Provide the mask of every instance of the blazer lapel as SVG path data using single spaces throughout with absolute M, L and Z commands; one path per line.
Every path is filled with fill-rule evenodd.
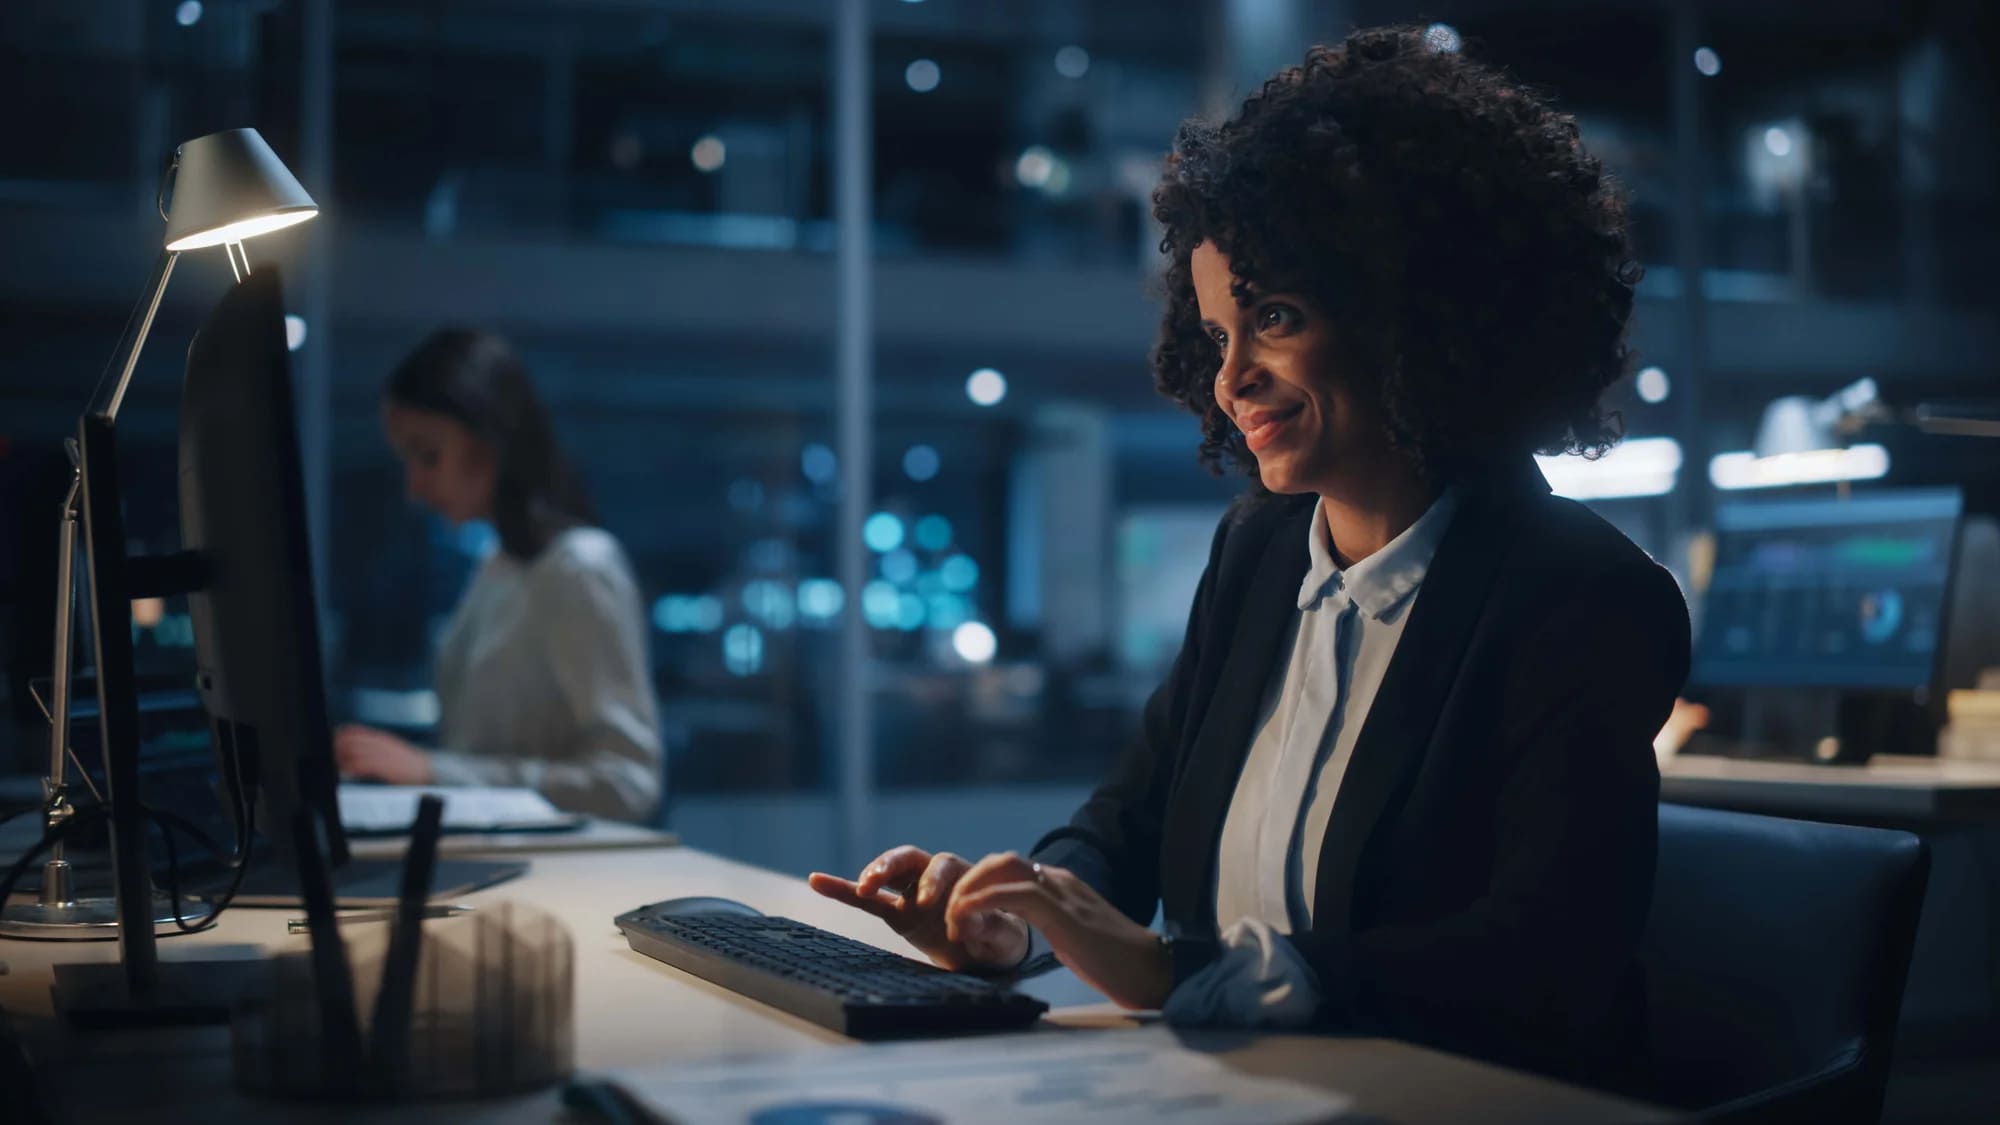
M 1263 548 L 1253 577 L 1240 602 L 1233 630 L 1220 621 L 1213 633 L 1230 637 L 1224 664 L 1170 803 L 1162 852 L 1162 901 L 1164 917 L 1182 924 L 1213 926 L 1213 896 L 1221 830 L 1255 732 L 1254 728 L 1303 579 L 1311 564 L 1305 534 L 1316 507 L 1302 504 L 1299 511 L 1282 516 Z
M 1358 869 L 1371 836 L 1423 759 L 1496 575 L 1510 525 L 1505 515 L 1512 502 L 1536 489 L 1545 494 L 1549 488 L 1530 460 L 1533 475 L 1505 470 L 1467 496 L 1433 559 L 1400 641 L 1358 736 L 1323 841 L 1314 894 L 1313 930 L 1335 933 L 1349 931 Z

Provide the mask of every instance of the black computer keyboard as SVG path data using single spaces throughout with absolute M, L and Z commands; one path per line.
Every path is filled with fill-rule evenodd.
M 788 918 L 719 913 L 664 914 L 649 905 L 619 916 L 615 921 L 634 950 L 749 997 L 851 1037 L 869 1039 L 1018 1029 L 1034 1022 L 1049 1006 L 1044 1002 L 980 977 L 946 971 Z

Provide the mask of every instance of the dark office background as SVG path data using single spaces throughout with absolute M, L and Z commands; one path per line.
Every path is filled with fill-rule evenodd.
M 431 713 L 429 648 L 484 543 L 412 510 L 377 423 L 377 388 L 400 354 L 440 322 L 504 331 L 524 352 L 645 588 L 659 697 L 671 734 L 669 822 L 707 848 L 793 870 L 826 861 L 839 839 L 1024 846 L 1101 772 L 1175 645 L 1213 521 L 1236 490 L 1196 467 L 1194 425 L 1153 398 L 1145 358 L 1155 321 L 1149 188 L 1178 121 L 1229 107 L 1262 76 L 1351 25 L 1422 18 L 1557 95 L 1631 193 L 1643 281 L 1633 340 L 1654 375 L 1613 392 L 1632 435 L 1678 441 L 1682 466 L 1668 494 L 1602 502 L 1601 510 L 1692 584 L 1715 454 L 1751 448 L 1767 403 L 1875 379 L 1884 404 L 2000 395 L 1997 8 L 1984 0 L 1435 0 L 875 0 L 870 13 L 874 295 L 872 583 L 858 592 L 837 585 L 833 8 L 816 0 L 10 0 L 0 7 L 0 102 L 11 110 L 0 162 L 0 646 L 9 717 L 0 762 L 24 775 L 44 766 L 45 736 L 19 685 L 45 667 L 61 452 L 158 250 L 157 183 L 175 143 L 222 128 L 255 125 L 325 208 L 320 220 L 248 244 L 253 264 L 285 271 L 336 715 L 421 729 Z M 230 280 L 221 254 L 195 253 L 179 265 L 123 414 L 131 535 L 147 551 L 174 546 L 173 443 L 179 372 L 193 328 Z M 839 613 L 856 596 L 870 627 L 874 782 L 859 825 L 840 821 Z M 1958 483 L 1976 512 L 2000 509 L 2000 445 L 1877 426 L 1891 470 L 1856 489 Z M 186 620 L 172 604 L 138 639 L 148 667 L 170 675 L 191 660 Z
M 441 321 L 505 331 L 526 353 L 646 589 L 677 809 L 695 818 L 707 798 L 828 795 L 837 775 L 837 584 L 830 26 L 814 0 L 603 2 L 300 0 L 17 0 L 0 11 L 0 74 L 14 127 L 0 160 L 1 477 L 7 489 L 0 608 L 15 662 L 33 667 L 47 606 L 61 440 L 99 373 L 156 249 L 155 187 L 177 141 L 235 124 L 257 126 L 325 206 L 320 221 L 250 244 L 256 260 L 281 266 L 303 337 L 294 356 L 320 551 L 334 706 L 341 716 L 422 725 L 430 644 L 482 544 L 410 509 L 376 422 L 376 388 L 400 352 Z M 882 793 L 1083 785 L 1099 771 L 1174 645 L 1210 523 L 1233 492 L 1194 465 L 1193 428 L 1150 394 L 1152 230 L 1145 197 L 1176 122 L 1232 103 L 1252 81 L 1344 25 L 1418 17 L 1410 4 L 1281 0 L 882 0 L 873 11 L 874 408 L 877 582 L 859 593 L 872 628 L 876 784 Z M 1716 497 L 1703 471 L 1713 453 L 1749 447 L 1765 403 L 1874 377 L 1888 403 L 1990 391 L 1996 347 L 1994 7 L 1983 3 L 1459 2 L 1425 5 L 1474 51 L 1552 89 L 1631 191 L 1645 279 L 1634 336 L 1644 363 L 1666 374 L 1664 401 L 1617 389 L 1631 434 L 1678 440 L 1684 464 L 1673 493 L 1601 507 L 1686 578 L 1688 542 Z M 219 255 L 189 255 L 174 280 L 125 413 L 134 535 L 148 550 L 173 546 L 172 437 L 184 342 L 228 279 Z M 1991 507 L 1995 458 L 1975 441 L 1885 430 L 1890 486 L 1956 480 Z M 172 607 L 140 644 L 163 671 L 186 659 L 186 627 Z M 24 770 L 41 764 L 31 711 L 17 698 L 7 760 Z M 1005 398 L 976 405 L 967 380 L 982 368 L 1002 373 Z

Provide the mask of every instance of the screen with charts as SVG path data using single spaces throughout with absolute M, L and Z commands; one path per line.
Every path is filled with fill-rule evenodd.
M 1929 685 L 1936 669 L 1961 501 L 1955 489 L 1868 493 L 1843 500 L 1794 500 L 1721 505 L 1717 510 L 1714 570 L 1706 595 L 1693 679 L 1702 684 L 1913 690 Z

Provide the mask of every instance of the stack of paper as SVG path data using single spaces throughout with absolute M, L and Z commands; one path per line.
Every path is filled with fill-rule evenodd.
M 342 784 L 337 792 L 342 826 L 352 835 L 406 834 L 415 821 L 418 800 L 429 792 L 445 798 L 444 832 L 542 831 L 575 827 L 581 823 L 580 817 L 557 809 L 539 793 L 526 788 L 397 786 Z
M 609 1074 L 602 1083 L 639 1119 L 675 1125 L 744 1125 L 751 1122 L 850 1122 L 874 1125 L 1054 1125 L 1136 1123 L 1151 1125 L 1297 1125 L 1334 1120 L 1349 1110 L 1352 1100 L 1291 1081 L 1243 1075 L 1209 1055 L 1182 1046 L 1164 1029 L 1129 1031 L 1040 1031 L 1017 1035 L 828 1050 Z

